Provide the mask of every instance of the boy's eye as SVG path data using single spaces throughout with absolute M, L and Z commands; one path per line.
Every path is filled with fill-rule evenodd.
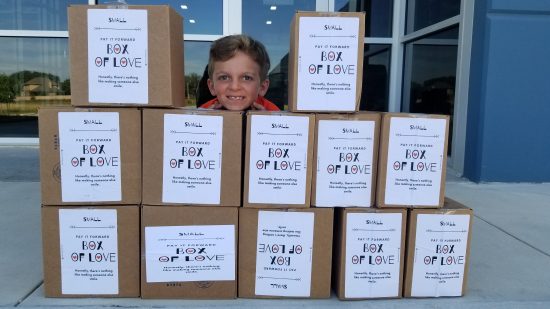
M 248 81 L 254 80 L 253 79 L 253 77 L 248 75 L 244 75 L 246 76 L 243 76 L 243 80 Z
M 229 79 L 229 76 L 225 75 L 220 75 L 219 77 L 218 75 L 218 80 L 223 81 L 225 81 Z

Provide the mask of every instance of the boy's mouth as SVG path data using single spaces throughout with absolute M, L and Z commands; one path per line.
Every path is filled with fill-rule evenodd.
M 226 97 L 230 100 L 243 100 L 244 98 L 244 96 L 228 96 Z

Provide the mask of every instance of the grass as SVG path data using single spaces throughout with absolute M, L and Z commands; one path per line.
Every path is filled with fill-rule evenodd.
M 18 102 L 10 103 L 0 103 L 0 116 L 37 116 L 39 106 L 63 106 L 70 105 L 70 100 L 33 100 L 31 101 Z

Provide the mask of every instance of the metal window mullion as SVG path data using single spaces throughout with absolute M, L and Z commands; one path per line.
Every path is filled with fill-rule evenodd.
M 68 38 L 68 31 L 53 31 L 33 30 L 0 30 L 0 37 L 28 37 L 51 38 Z
M 224 23 L 223 35 L 238 34 L 242 34 L 242 0 L 223 0 L 223 15 Z
M 367 44 L 392 44 L 394 39 L 390 38 L 370 37 L 369 37 L 365 37 L 364 39 L 364 43 Z
M 460 23 L 460 15 L 457 15 L 427 27 L 421 29 L 403 36 L 400 38 L 401 43 L 406 43 L 427 35 Z
M 451 156 L 449 164 L 454 171 L 458 173 L 458 176 L 462 176 L 464 171 L 467 119 L 468 100 L 472 38 L 473 30 L 474 0 L 462 0 L 461 5 L 461 16 L 459 30 L 456 79 L 454 105 L 453 124 L 453 132 Z
M 400 110 L 402 91 L 402 85 L 403 45 L 400 40 L 400 38 L 404 32 L 405 15 L 406 6 L 405 1 L 395 0 L 393 10 L 392 37 L 391 49 L 390 68 L 389 74 L 390 74 L 389 84 L 388 111 L 393 112 L 399 112 Z

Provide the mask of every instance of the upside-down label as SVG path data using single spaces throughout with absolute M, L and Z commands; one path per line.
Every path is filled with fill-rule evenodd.
M 355 206 L 370 207 L 371 199 L 375 125 L 374 121 L 321 120 L 318 126 L 317 168 L 316 195 L 316 206 L 336 207 Z
M 214 281 L 235 280 L 235 225 L 197 225 L 195 226 L 165 226 L 145 227 L 145 242 L 146 282 L 178 282 L 201 281 Z
M 223 116 L 190 115 L 176 114 L 164 114 L 164 121 L 163 195 L 161 200 L 166 203 L 215 204 L 220 204 L 221 186 L 222 145 L 223 131 Z
M 62 294 L 106 294 L 110 295 L 119 293 L 117 217 L 117 211 L 112 209 L 105 210 L 91 209 L 59 209 L 59 218 L 60 247 L 61 265 L 61 286 Z
M 249 148 L 250 153 L 249 174 L 249 186 L 248 203 L 299 204 L 305 204 L 307 164 L 309 129 L 309 117 L 305 116 L 253 115 L 251 121 Z
M 401 276 L 400 269 L 401 262 L 400 258 L 402 234 L 402 225 L 403 215 L 399 213 L 348 213 L 347 217 L 345 250 L 346 254 L 345 269 L 345 298 L 366 298 L 399 297 L 399 285 Z
M 62 202 L 68 202 L 121 201 L 121 169 L 120 144 L 119 113 L 115 112 L 59 112 L 58 117 L 60 148 L 61 184 Z
M 146 10 L 96 9 L 89 9 L 87 13 L 88 35 L 88 79 L 89 101 L 93 103 L 127 103 L 148 104 L 148 26 Z
M 256 254 L 256 270 L 255 295 L 281 296 L 310 297 L 312 263 L 314 223 L 314 213 L 308 212 L 281 212 L 259 211 L 258 218 L 258 230 Z
M 417 218 L 415 244 L 410 250 L 414 250 L 414 259 L 411 296 L 418 297 L 461 296 L 462 292 L 468 242 L 470 215 L 421 214 L 420 214 Z
M 356 105 L 357 73 L 362 68 L 357 68 L 359 35 L 359 17 L 299 17 L 299 26 L 298 76 L 297 81 L 297 108 L 303 110 L 337 110 L 354 111 Z
M 391 117 L 390 124 L 388 158 L 386 170 L 387 174 L 385 188 L 385 203 L 391 205 L 439 205 L 443 166 L 444 150 L 446 139 L 446 119 L 397 117 Z

